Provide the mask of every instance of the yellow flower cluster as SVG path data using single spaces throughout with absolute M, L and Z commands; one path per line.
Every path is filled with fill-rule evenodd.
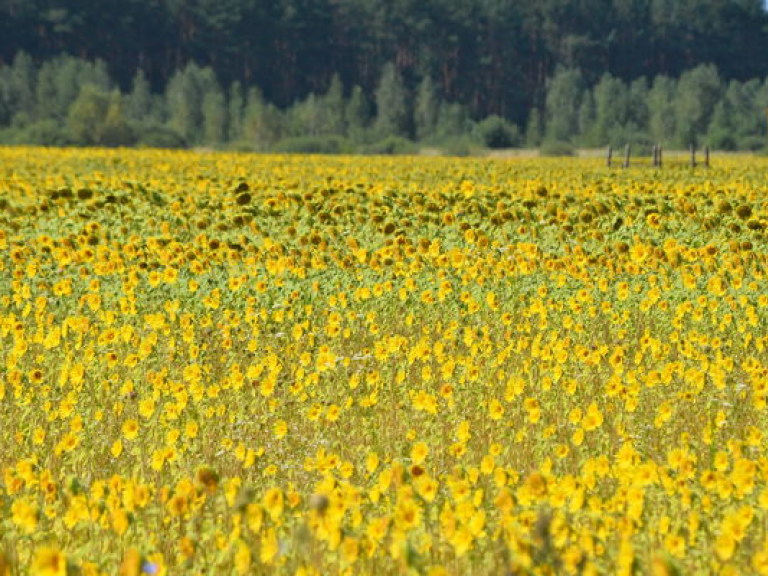
M 705 171 L 684 168 L 609 170 L 592 160 L 296 157 L 150 151 L 48 150 L 19 148 L 0 150 L 0 417 L 5 435 L 0 452 L 0 575 L 20 574 L 430 574 L 768 573 L 768 289 L 768 201 L 764 193 L 768 161 L 731 157 Z

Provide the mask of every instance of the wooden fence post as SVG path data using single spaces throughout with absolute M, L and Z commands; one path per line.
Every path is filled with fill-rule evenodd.
M 663 148 L 661 144 L 659 144 L 658 147 L 657 151 L 658 157 L 658 167 L 661 168 L 662 166 L 662 152 Z
M 627 144 L 625 150 L 624 168 L 628 168 L 630 165 L 630 161 L 631 145 Z
M 611 167 L 612 159 L 612 149 L 610 145 L 607 148 L 607 167 L 609 168 Z
M 706 146 L 704 150 L 704 163 L 705 167 L 709 168 L 710 164 L 710 151 L 709 146 Z
M 696 152 L 695 145 L 691 143 L 690 148 L 690 164 L 692 168 L 696 168 Z

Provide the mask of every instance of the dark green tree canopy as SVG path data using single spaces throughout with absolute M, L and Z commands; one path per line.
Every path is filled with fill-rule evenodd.
M 293 139 L 287 150 L 405 150 L 411 138 L 433 147 L 449 141 L 453 147 L 558 144 L 586 146 L 662 143 L 667 147 L 707 143 L 729 149 L 764 147 L 768 102 L 768 13 L 760 0 L 435 0 L 0 0 L 0 143 L 196 146 L 231 146 L 260 150 L 270 150 L 283 139 Z
M 162 91 L 176 73 L 191 63 L 214 69 L 223 87 L 237 81 L 245 86 L 258 85 L 266 100 L 282 107 L 327 90 L 335 73 L 345 87 L 360 86 L 372 101 L 385 64 L 392 61 L 414 95 L 422 79 L 431 78 L 438 93 L 448 101 L 463 103 L 475 118 L 498 114 L 522 126 L 533 106 L 543 109 L 546 81 L 558 66 L 581 70 L 588 85 L 595 85 L 606 73 L 624 82 L 661 75 L 676 77 L 700 64 L 714 64 L 723 79 L 743 81 L 768 76 L 768 18 L 761 0 L 543 0 L 536 2 L 513 0 L 0 0 L 0 63 L 10 65 L 22 50 L 38 65 L 65 52 L 90 61 L 103 60 L 116 84 L 127 93 L 138 69 L 143 70 L 156 93 Z

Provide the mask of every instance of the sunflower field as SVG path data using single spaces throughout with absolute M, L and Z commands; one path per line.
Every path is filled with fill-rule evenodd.
M 749 157 L 716 158 L 711 169 L 683 167 L 608 169 L 599 160 L 312 157 L 149 151 L 15 149 L 0 151 L 0 575 L 329 574 L 768 574 L 768 161 Z

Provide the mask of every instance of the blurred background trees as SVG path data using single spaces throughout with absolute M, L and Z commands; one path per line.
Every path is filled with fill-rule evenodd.
M 232 146 L 266 151 L 279 143 L 304 149 L 376 150 L 402 147 L 408 141 L 439 145 L 503 147 L 558 142 L 578 146 L 658 142 L 675 147 L 695 142 L 730 149 L 761 148 L 766 134 L 768 17 L 761 0 L 544 0 L 534 3 L 515 0 L 213 0 L 0 0 L 0 142 L 90 145 Z

